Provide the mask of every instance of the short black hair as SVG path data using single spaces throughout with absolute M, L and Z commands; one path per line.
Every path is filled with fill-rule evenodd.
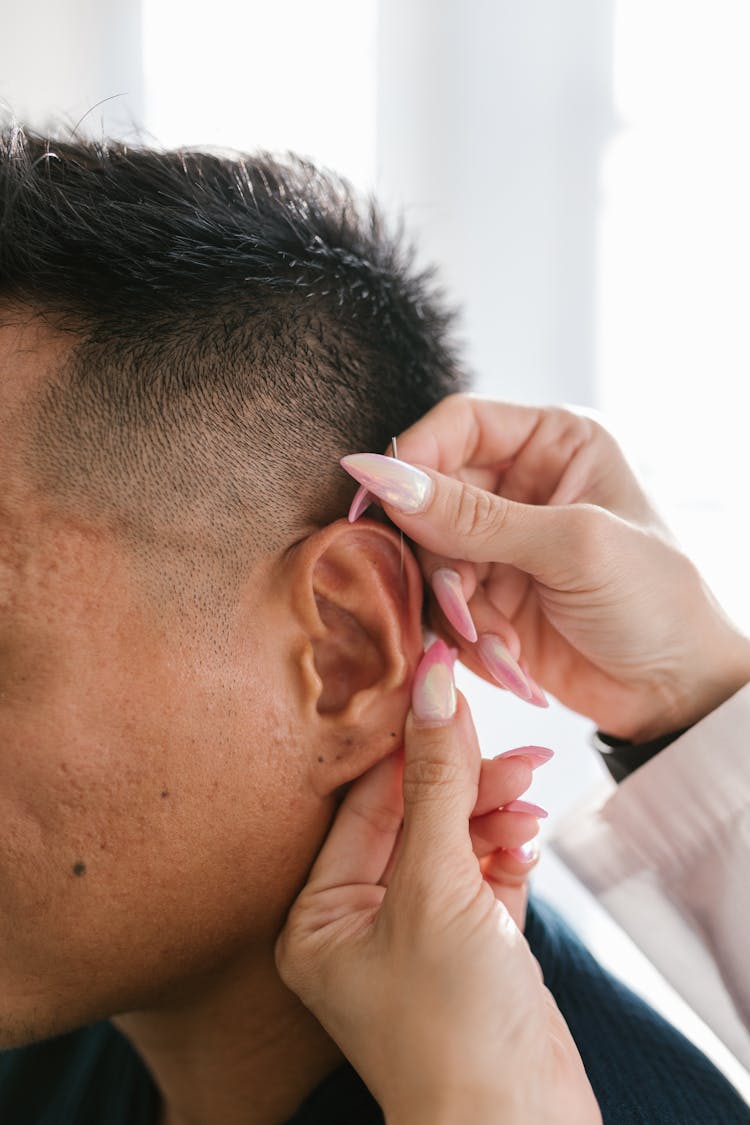
M 0 130 L 0 306 L 5 320 L 23 310 L 70 335 L 67 360 L 42 389 L 33 427 L 33 458 L 47 488 L 109 520 L 136 540 L 203 520 L 223 551 L 237 549 L 238 537 L 273 550 L 289 536 L 342 515 L 353 488 L 336 463 L 341 454 L 379 449 L 443 397 L 465 385 L 452 335 L 453 319 L 430 273 L 418 269 L 400 231 L 390 231 L 372 201 L 360 203 L 345 182 L 301 159 L 182 150 L 166 151 L 108 143 L 45 138 L 15 126 Z

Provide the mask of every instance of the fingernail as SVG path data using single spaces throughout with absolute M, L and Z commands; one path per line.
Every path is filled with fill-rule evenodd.
M 433 490 L 433 480 L 423 471 L 397 459 L 378 454 L 365 453 L 346 456 L 340 460 L 341 466 L 357 481 L 385 503 L 406 514 L 420 513 L 427 505 Z
M 549 702 L 543 690 L 534 679 L 529 672 L 525 661 L 519 659 L 519 666 L 522 670 L 532 693 L 531 698 L 529 702 L 538 707 L 549 708 Z
M 450 568 L 439 568 L 432 574 L 431 585 L 436 598 L 447 619 L 460 635 L 472 643 L 477 641 L 477 632 L 467 603 L 463 593 L 461 577 L 458 572 Z
M 362 484 L 356 492 L 351 504 L 348 514 L 348 521 L 352 523 L 356 522 L 372 502 L 372 498 L 368 490 Z
M 542 807 L 533 803 L 522 800 L 515 800 L 502 806 L 503 811 L 526 813 L 534 816 L 539 819 L 544 819 L 548 817 L 548 812 Z
M 478 641 L 478 651 L 485 666 L 492 676 L 503 686 L 525 701 L 531 701 L 532 691 L 521 669 L 499 637 L 489 634 L 485 634 Z
M 528 759 L 531 762 L 532 770 L 548 762 L 554 755 L 554 751 L 545 747 L 533 746 L 523 746 L 506 751 L 496 756 L 498 758 L 506 758 L 523 757 Z
M 517 848 L 507 849 L 508 853 L 518 860 L 523 863 L 530 863 L 534 862 L 539 858 L 540 850 L 539 842 L 537 837 L 536 837 Z
M 456 695 L 453 668 L 456 653 L 438 638 L 430 647 L 424 655 L 418 667 L 412 690 L 412 707 L 414 715 L 418 720 L 434 722 L 446 722 L 454 717 L 456 709 Z

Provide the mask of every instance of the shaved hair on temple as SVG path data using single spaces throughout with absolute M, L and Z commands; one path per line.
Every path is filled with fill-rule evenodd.
M 39 385 L 27 418 L 29 467 L 58 505 L 106 522 L 132 544 L 205 545 L 220 558 L 265 554 L 344 514 L 353 487 L 336 463 L 348 451 L 382 450 L 391 438 L 464 383 L 451 337 L 452 319 L 429 272 L 419 271 L 400 234 L 390 232 L 372 203 L 359 204 L 347 183 L 297 157 L 231 156 L 189 150 L 167 151 L 75 140 L 58 142 L 11 126 L 0 133 L 0 324 L 21 324 L 38 319 L 61 335 L 61 362 Z

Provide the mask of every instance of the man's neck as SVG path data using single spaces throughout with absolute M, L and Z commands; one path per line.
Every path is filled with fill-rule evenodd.
M 160 1125 L 283 1125 L 321 1081 L 344 1060 L 340 1052 L 313 1017 L 280 982 L 271 955 L 260 964 L 232 966 L 185 1002 L 119 1017 L 116 1025 L 126 1034 L 148 1066 L 162 1094 L 164 1108 Z

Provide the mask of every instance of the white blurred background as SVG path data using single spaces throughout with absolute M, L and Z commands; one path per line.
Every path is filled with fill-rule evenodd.
M 161 143 L 296 150 L 342 172 L 406 219 L 426 261 L 437 262 L 448 290 L 462 306 L 466 352 L 479 391 L 528 402 L 569 402 L 600 410 L 619 436 L 661 508 L 725 605 L 743 627 L 750 628 L 746 510 L 750 349 L 750 8 L 744 0 L 390 0 L 139 0 L 0 0 L 0 103 L 37 128 L 85 118 L 84 131 Z M 557 759 L 538 775 L 531 797 L 550 807 L 552 826 L 604 773 L 586 744 L 591 725 L 556 706 L 538 713 L 466 677 L 486 754 L 523 742 L 543 742 L 558 749 Z M 748 1093 L 750 1081 L 552 855 L 544 857 L 537 883 L 568 914 L 600 956 L 689 1032 Z

